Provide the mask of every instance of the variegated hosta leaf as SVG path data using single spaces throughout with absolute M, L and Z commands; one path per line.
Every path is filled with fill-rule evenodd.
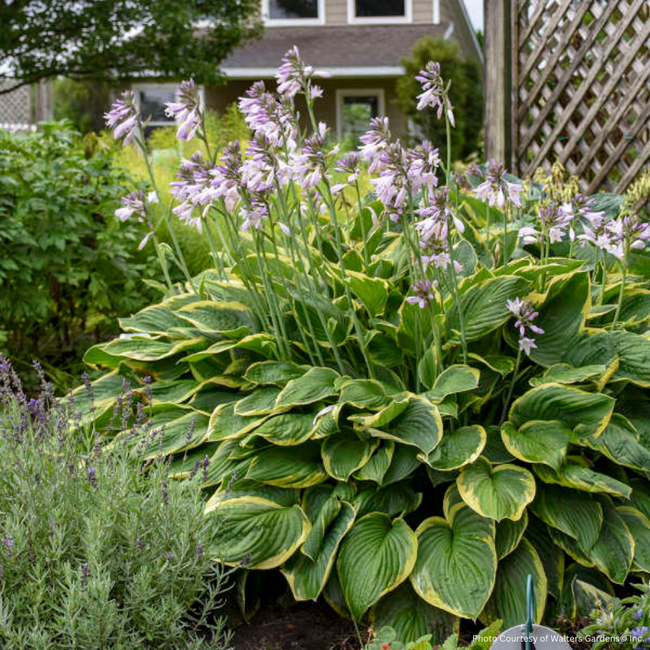
M 596 393 L 589 393 L 576 388 L 557 384 L 547 384 L 531 389 L 513 403 L 508 418 L 514 427 L 519 428 L 531 421 L 560 421 L 579 438 L 597 437 L 606 427 L 612 414 L 615 400 L 607 395 Z
M 341 547 L 337 564 L 338 575 L 347 605 L 355 619 L 360 620 L 364 613 L 384 595 L 406 580 L 413 568 L 417 554 L 417 543 L 415 535 L 401 517 L 392 522 L 388 516 L 380 513 L 372 513 L 358 520 L 346 537 Z
M 630 504 L 643 513 L 646 517 L 650 519 L 650 483 L 644 478 L 633 478 L 630 482 L 632 489 Z
M 246 380 L 256 384 L 267 385 L 269 384 L 284 387 L 290 380 L 299 378 L 306 373 L 308 368 L 291 362 L 269 361 L 265 361 L 252 364 L 247 370 L 244 376 Z
M 370 459 L 358 470 L 354 472 L 353 477 L 358 480 L 371 480 L 381 485 L 383 479 L 391 464 L 396 444 L 391 441 L 383 441 L 381 445 L 376 449 Z
M 209 461 L 204 482 L 202 487 L 208 487 L 220 484 L 223 479 L 232 475 L 236 471 L 239 478 L 243 477 L 246 473 L 251 461 L 250 459 L 235 459 L 231 458 L 231 454 L 239 449 L 237 440 L 229 440 L 218 443 L 208 443 L 218 445 L 217 450 Z
M 475 461 L 481 454 L 485 446 L 487 438 L 485 430 L 480 424 L 457 428 L 452 432 L 445 433 L 439 445 L 426 457 L 419 455 L 418 457 L 436 470 L 448 471 L 460 468 Z
M 646 388 L 650 388 L 650 341 L 647 337 L 631 332 L 615 330 L 609 333 L 613 338 L 616 351 L 619 357 L 619 367 L 614 377 L 626 379 L 639 386 Z
M 245 478 L 271 485 L 287 488 L 303 488 L 317 485 L 325 481 L 328 477 L 320 461 L 319 446 L 308 443 L 295 447 L 276 447 L 262 451 L 254 455 Z
M 543 481 L 593 493 L 606 493 L 625 498 L 630 498 L 631 488 L 627 485 L 605 474 L 593 471 L 586 466 L 582 458 L 571 456 L 567 461 L 557 472 L 545 465 L 535 465 L 534 470 L 538 477 Z
M 326 368 L 314 367 L 307 371 L 303 376 L 290 380 L 280 393 L 276 401 L 276 406 L 281 407 L 287 407 L 310 404 L 336 394 L 335 382 L 340 376 L 336 371 Z
M 505 519 L 499 522 L 496 527 L 496 538 L 495 542 L 497 555 L 500 560 L 507 556 L 517 548 L 528 526 L 528 515 L 525 510 L 523 515 L 518 521 L 513 521 L 509 519 Z
M 207 334 L 218 333 L 230 338 L 240 338 L 250 333 L 252 325 L 252 314 L 248 308 L 241 303 L 235 302 L 197 301 L 178 309 L 176 315 Z
M 607 369 L 607 365 L 589 365 L 581 367 L 574 367 L 565 363 L 558 363 L 551 366 L 545 371 L 541 377 L 534 378 L 529 382 L 534 386 L 538 386 L 549 383 L 568 384 L 580 383 L 588 379 L 595 379 L 603 375 Z
M 614 413 L 606 428 L 598 438 L 593 439 L 588 442 L 589 446 L 601 452 L 616 463 L 642 471 L 650 471 L 650 450 L 638 441 L 638 433 L 629 420 L 618 413 Z
M 544 463 L 556 469 L 560 467 L 566 455 L 568 445 L 571 440 L 572 431 L 559 421 L 538 421 L 532 420 L 517 428 L 510 422 L 505 422 L 501 428 L 501 435 L 505 446 L 512 455 L 521 460 L 531 463 Z
M 164 301 L 160 303 L 143 309 L 133 316 L 126 318 L 118 319 L 121 329 L 126 332 L 145 333 L 164 336 L 168 335 L 172 328 L 182 328 L 187 326 L 187 321 L 176 315 L 173 307 L 170 301 Z
M 276 413 L 282 410 L 275 407 L 275 401 L 280 392 L 280 388 L 276 387 L 267 387 L 263 388 L 258 388 L 248 395 L 240 399 L 235 403 L 234 410 L 235 415 L 242 416 L 256 416 Z
M 359 517 L 374 512 L 380 512 L 392 516 L 398 515 L 403 516 L 417 509 L 422 501 L 422 493 L 416 493 L 407 480 L 398 483 L 386 486 L 379 489 L 372 488 L 361 491 L 357 496 L 354 504 Z
M 213 557 L 229 565 L 234 566 L 245 560 L 247 568 L 268 569 L 280 566 L 293 554 L 306 538 L 310 529 L 310 524 L 305 514 L 298 505 L 287 507 L 260 497 L 240 497 L 216 504 L 209 502 L 206 506 L 206 515 L 214 519 L 213 536 L 206 544 L 206 551 Z
M 311 414 L 299 413 L 286 413 L 269 418 L 253 431 L 253 435 L 261 437 L 275 445 L 282 446 L 294 446 L 299 445 L 306 441 L 311 437 L 313 430 L 313 417 Z
M 187 412 L 180 417 L 167 422 L 159 428 L 159 432 L 156 436 L 152 435 L 148 444 L 142 449 L 143 459 L 155 458 L 160 455 L 167 455 L 177 453 L 196 446 L 204 440 L 207 434 L 209 419 L 206 415 L 196 412 Z M 153 421 L 156 429 L 156 417 Z
M 261 425 L 269 416 L 242 416 L 235 413 L 236 402 L 230 402 L 219 406 L 215 409 L 210 418 L 207 439 L 211 441 L 223 440 L 239 438 Z
M 441 643 L 452 634 L 459 631 L 459 619 L 445 611 L 431 605 L 419 597 L 415 592 L 410 582 L 405 582 L 382 598 L 373 608 L 370 613 L 370 619 L 374 629 L 380 629 L 388 625 L 395 630 L 397 638 L 404 643 L 413 643 L 428 634 L 432 635 L 431 641 L 434 645 Z
M 411 578 L 415 591 L 430 604 L 459 617 L 477 619 L 492 591 L 496 575 L 497 561 L 494 538 L 495 534 L 494 522 L 480 516 L 462 503 L 451 508 L 448 519 L 433 517 L 425 520 L 416 531 L 418 542 L 418 556 Z
M 322 443 L 321 454 L 324 467 L 328 474 L 333 478 L 340 481 L 346 481 L 354 471 L 364 466 L 380 443 L 376 439 L 362 440 L 353 433 L 347 433 L 327 437 Z
M 499 562 L 494 589 L 490 599 L 480 617 L 485 624 L 501 618 L 504 628 L 510 628 L 525 620 L 527 616 L 526 605 L 527 575 L 533 575 L 533 587 L 535 595 L 535 608 L 534 623 L 540 623 L 544 613 L 546 603 L 548 584 L 542 563 L 535 549 L 528 540 L 523 539 L 515 550 Z
M 361 273 L 349 270 L 346 274 L 346 278 L 352 292 L 361 302 L 372 317 L 376 317 L 384 312 L 388 296 L 388 282 L 379 278 L 373 278 Z
M 422 397 L 412 396 L 405 410 L 382 429 L 371 429 L 372 435 L 391 440 L 399 443 L 416 447 L 427 455 L 439 444 L 443 430 L 442 419 L 436 406 Z
M 483 516 L 499 521 L 506 518 L 516 521 L 521 518 L 526 507 L 535 497 L 535 481 L 533 475 L 524 468 L 508 464 L 493 466 L 486 458 L 481 458 L 473 464 L 464 467 L 457 480 L 458 489 L 463 500 L 474 510 Z
M 384 475 L 382 481 L 382 486 L 388 486 L 403 480 L 410 475 L 416 468 L 420 466 L 421 462 L 417 457 L 418 453 L 417 448 L 396 444 L 392 459 L 388 469 Z
M 432 389 L 422 394 L 422 396 L 437 404 L 444 400 L 447 396 L 473 390 L 478 386 L 480 373 L 479 370 L 466 365 L 452 365 L 447 368 L 437 377 Z
M 352 526 L 356 515 L 354 508 L 348 502 L 342 502 L 337 515 L 325 530 L 321 543 L 311 557 L 301 552 L 295 553 L 285 565 L 282 571 L 288 581 L 295 599 L 299 600 L 316 600 L 325 586 L 334 565 L 337 551 L 341 542 Z
M 354 379 L 346 381 L 342 386 L 339 401 L 341 403 L 346 403 L 358 408 L 376 410 L 380 410 L 389 405 L 400 392 L 393 387 L 383 382 L 373 379 Z
M 534 547 L 538 554 L 542 562 L 547 579 L 549 593 L 559 602 L 561 593 L 565 580 L 565 555 L 561 548 L 555 545 L 548 532 L 546 525 L 534 516 L 529 514 L 528 519 L 528 525 L 526 531 L 527 538 Z
M 598 538 L 603 522 L 603 514 L 601 505 L 589 495 L 575 490 L 561 488 L 557 486 L 539 483 L 536 498 L 530 507 L 533 513 L 546 524 L 561 531 L 574 539 L 580 547 L 586 550 L 592 547 Z

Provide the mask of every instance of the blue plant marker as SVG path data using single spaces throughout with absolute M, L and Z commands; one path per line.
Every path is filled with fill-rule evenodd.
M 533 650 L 534 647 L 531 641 L 533 630 L 535 614 L 535 596 L 534 592 L 533 575 L 528 573 L 527 580 L 527 598 L 526 609 L 527 613 L 526 628 L 525 650 Z

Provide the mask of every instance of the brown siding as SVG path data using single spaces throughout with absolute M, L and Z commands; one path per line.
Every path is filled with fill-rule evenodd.
M 326 25 L 343 25 L 347 24 L 347 0 L 325 0 L 325 5 Z
M 433 23 L 433 0 L 412 0 L 413 6 L 412 5 L 413 21 L 415 23 Z
M 398 109 L 395 103 L 396 93 L 395 89 L 396 79 L 392 78 L 367 78 L 333 79 L 322 79 L 319 83 L 324 89 L 324 98 L 317 101 L 315 109 L 316 120 L 325 122 L 331 129 L 333 134 L 336 134 L 336 90 L 344 88 L 363 89 L 371 89 L 380 88 L 384 90 L 385 104 L 385 113 L 389 118 L 392 132 L 395 137 L 404 138 L 407 134 L 407 119 Z M 254 80 L 234 80 L 224 86 L 206 88 L 206 104 L 208 108 L 221 112 L 230 104 L 236 101 L 252 84 Z M 306 110 L 301 110 L 301 116 L 306 119 Z M 268 87 L 272 86 L 274 82 L 268 81 Z

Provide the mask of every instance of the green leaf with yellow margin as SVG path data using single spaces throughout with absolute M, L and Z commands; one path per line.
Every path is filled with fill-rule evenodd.
M 268 361 L 255 363 L 248 367 L 244 376 L 247 381 L 257 384 L 268 385 L 285 386 L 290 380 L 299 378 L 306 373 L 308 368 L 301 366 L 292 362 Z
M 510 422 L 504 423 L 501 428 L 501 436 L 507 450 L 518 459 L 531 463 L 544 463 L 556 469 L 560 467 L 566 455 L 568 446 L 571 440 L 571 431 L 560 421 L 532 420 L 517 428 Z
M 618 514 L 622 518 L 634 539 L 634 558 L 631 570 L 650 573 L 650 520 L 637 509 L 629 506 L 620 506 L 616 508 Z
M 480 515 L 499 521 L 506 518 L 516 521 L 521 518 L 526 507 L 535 498 L 535 481 L 533 475 L 524 468 L 509 464 L 494 466 L 486 459 L 482 457 L 473 464 L 464 467 L 457 479 L 458 490 L 464 502 Z
M 557 471 L 543 465 L 534 465 L 534 471 L 542 481 L 597 494 L 606 493 L 625 498 L 629 498 L 632 491 L 630 487 L 606 474 L 595 472 L 585 465 L 585 461 L 581 457 L 569 456 L 565 464 Z
M 528 526 L 528 515 L 526 510 L 523 515 L 519 520 L 515 521 L 505 519 L 499 522 L 496 527 L 496 537 L 495 542 L 498 558 L 502 559 L 514 551 L 518 546 Z
M 253 432 L 254 435 L 259 436 L 276 445 L 281 446 L 294 446 L 302 444 L 312 436 L 313 432 L 313 414 L 297 413 L 290 412 L 274 416 L 264 422 L 257 428 Z
M 636 385 L 645 388 L 650 388 L 650 339 L 635 333 L 621 330 L 610 331 L 619 359 L 619 367 L 613 377 L 627 379 Z
M 321 454 L 324 467 L 328 474 L 333 478 L 340 481 L 347 481 L 354 471 L 364 466 L 379 445 L 379 440 L 362 440 L 353 433 L 344 433 L 326 437 L 322 443 Z
M 308 443 L 295 447 L 277 447 L 261 451 L 254 456 L 245 478 L 279 487 L 288 488 L 304 488 L 314 486 L 325 481 L 328 477 L 320 461 L 318 446 Z
M 526 605 L 527 576 L 532 574 L 535 599 L 535 608 L 534 623 L 540 623 L 545 610 L 548 588 L 548 584 L 543 565 L 537 552 L 527 539 L 523 539 L 515 550 L 500 561 L 492 594 L 480 617 L 481 621 L 486 624 L 498 619 L 502 619 L 504 627 L 509 628 L 525 621 L 527 616 Z
M 471 425 L 453 430 L 455 431 L 445 433 L 437 447 L 427 456 L 420 454 L 418 458 L 436 470 L 447 471 L 457 469 L 474 462 L 481 455 L 487 440 L 485 429 L 479 425 Z
M 337 372 L 329 368 L 313 367 L 302 376 L 298 378 L 290 380 L 278 396 L 276 402 L 276 406 L 281 407 L 285 407 L 310 404 L 336 394 L 335 382 L 340 376 Z
M 393 521 L 386 514 L 372 513 L 356 522 L 352 529 L 347 535 L 341 547 L 337 563 L 337 569 L 340 582 L 346 602 L 354 618 L 359 621 L 364 613 L 384 595 L 394 589 L 408 578 L 415 564 L 418 546 L 416 536 L 403 519 L 399 518 Z
M 479 370 L 466 365 L 460 364 L 449 366 L 437 377 L 432 389 L 422 394 L 422 396 L 437 404 L 450 395 L 473 390 L 478 386 L 480 373 Z
M 302 509 L 297 505 L 286 507 L 267 499 L 256 497 L 240 497 L 213 505 L 210 500 L 206 505 L 206 516 L 214 520 L 213 535 L 205 544 L 206 551 L 210 556 L 232 567 L 247 559 L 246 568 L 257 569 L 270 569 L 280 566 L 293 555 L 306 538 L 310 529 L 310 523 Z
M 638 439 L 638 434 L 635 428 L 629 420 L 618 413 L 614 413 L 608 425 L 598 438 L 592 439 L 588 442 L 589 446 L 603 454 L 618 464 L 642 471 L 650 472 L 650 452 Z
M 417 560 L 411 578 L 412 585 L 419 596 L 432 605 L 459 617 L 476 619 L 485 606 L 493 589 L 497 566 L 497 557 L 494 540 L 495 532 L 494 522 L 480 516 L 463 504 L 458 504 L 450 509 L 448 519 L 432 517 L 423 521 L 416 531 L 418 542 Z

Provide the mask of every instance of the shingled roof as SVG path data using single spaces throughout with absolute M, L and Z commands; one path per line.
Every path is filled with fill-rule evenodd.
M 423 36 L 444 37 L 449 27 L 449 22 L 440 24 L 318 26 L 306 27 L 279 27 L 267 28 L 260 39 L 248 42 L 245 46 L 239 48 L 219 66 L 229 77 L 244 77 L 250 71 L 272 70 L 278 65 L 285 52 L 293 45 L 297 45 L 303 59 L 315 67 L 333 70 L 334 74 L 346 75 L 346 68 L 374 68 L 378 74 L 391 68 L 398 75 L 402 57 L 409 55 L 415 42 Z

